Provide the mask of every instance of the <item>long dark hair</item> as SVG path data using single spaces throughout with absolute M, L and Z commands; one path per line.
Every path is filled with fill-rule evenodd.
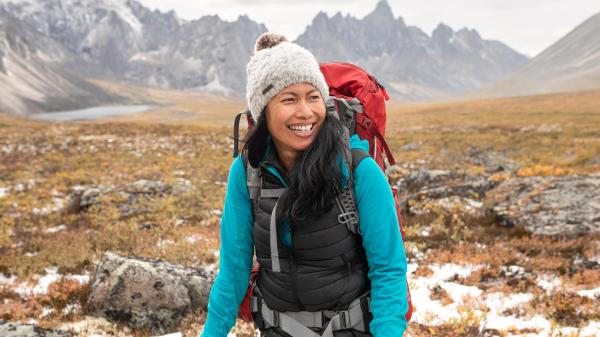
M 325 213 L 333 206 L 335 198 L 339 193 L 342 187 L 341 154 L 341 144 L 344 127 L 339 119 L 327 113 L 323 123 L 311 145 L 297 156 L 294 166 L 288 177 L 288 190 L 279 198 L 277 216 L 278 222 L 285 219 L 290 219 L 292 224 L 298 221 L 314 219 Z M 248 157 L 249 164 L 254 167 L 258 166 L 264 155 L 270 141 L 270 135 L 268 130 L 266 116 L 269 110 L 265 109 L 258 119 L 256 126 L 247 136 L 243 151 Z

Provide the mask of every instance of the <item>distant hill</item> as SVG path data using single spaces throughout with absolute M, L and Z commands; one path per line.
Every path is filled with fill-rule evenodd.
M 81 61 L 53 39 L 40 34 L 0 9 L 0 112 L 25 115 L 38 112 L 74 109 L 81 108 L 96 104 L 122 101 L 120 97 L 110 94 L 80 78 L 73 73 L 86 67 Z M 73 72 L 65 70 L 70 68 Z
M 600 89 L 600 12 L 588 19 L 533 59 L 517 72 L 505 79 L 478 93 L 481 96 L 510 96 L 557 92 Z

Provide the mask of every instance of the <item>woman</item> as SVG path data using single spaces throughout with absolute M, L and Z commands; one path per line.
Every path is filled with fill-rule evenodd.
M 248 64 L 247 102 L 257 124 L 247 139 L 242 155 L 234 160 L 230 170 L 221 228 L 220 270 L 210 294 L 207 320 L 202 337 L 225 337 L 235 322 L 238 307 L 246 292 L 255 250 L 260 267 L 255 284 L 254 319 L 263 336 L 333 336 L 337 337 L 358 336 L 401 336 L 406 328 L 406 259 L 400 235 L 392 194 L 385 177 L 373 159 L 365 158 L 349 173 L 342 158 L 344 128 L 336 116 L 326 113 L 325 102 L 328 97 L 328 87 L 313 54 L 277 34 L 266 33 L 257 40 L 255 54 Z M 341 212 L 335 201 L 345 186 L 353 186 L 358 213 L 360 235 L 353 234 L 339 216 Z M 251 180 L 247 172 L 260 172 L 259 195 L 254 195 Z M 368 143 L 353 136 L 350 140 L 350 147 L 368 151 Z M 351 175 L 354 183 L 347 184 Z

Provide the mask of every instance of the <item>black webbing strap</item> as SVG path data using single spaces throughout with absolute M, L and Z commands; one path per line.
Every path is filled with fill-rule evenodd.
M 236 158 L 239 154 L 239 126 L 242 115 L 246 115 L 249 128 L 252 128 L 254 124 L 250 110 L 245 110 L 237 114 L 234 120 L 233 133 L 234 147 L 233 158 Z

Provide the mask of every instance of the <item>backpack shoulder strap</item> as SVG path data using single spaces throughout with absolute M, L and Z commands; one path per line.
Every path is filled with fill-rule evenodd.
M 253 166 L 249 164 L 247 156 L 245 154 L 241 154 L 244 166 L 246 173 L 246 180 L 250 199 L 256 201 L 257 201 L 260 195 L 261 190 L 262 180 L 259 173 L 260 173 L 258 168 L 254 168 Z
M 351 149 L 352 165 L 352 170 L 355 171 L 359 163 L 364 159 L 370 156 L 369 153 L 361 149 L 356 148 Z

